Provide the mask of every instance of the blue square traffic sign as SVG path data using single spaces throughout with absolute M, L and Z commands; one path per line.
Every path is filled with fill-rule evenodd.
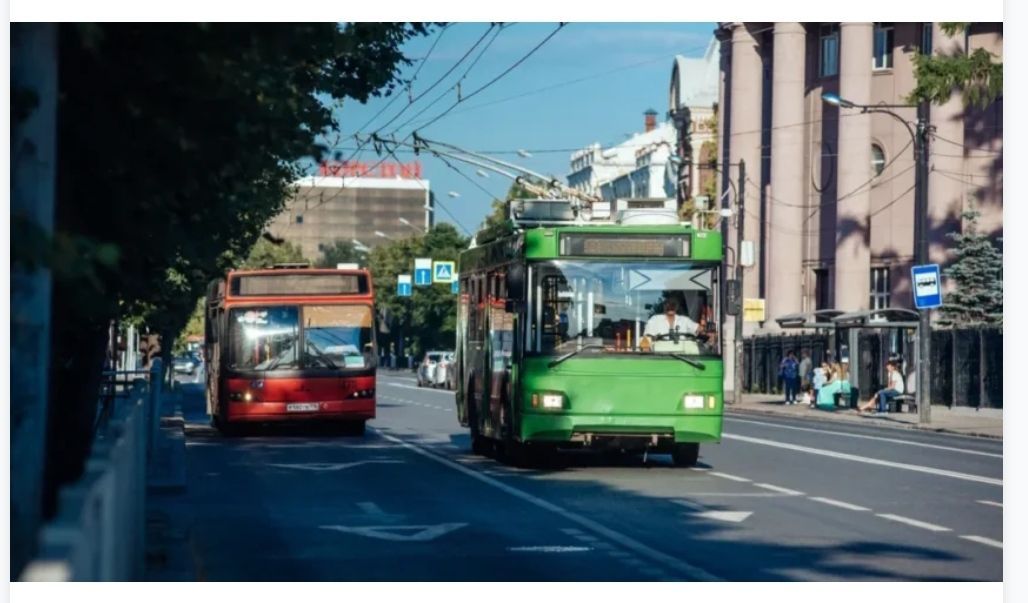
M 432 282 L 432 260 L 429 258 L 416 258 L 415 261 L 414 280 L 414 284 L 420 286 L 430 285 Z
M 454 279 L 456 267 L 454 261 L 435 261 L 433 264 L 433 282 L 438 283 L 451 283 Z
M 408 297 L 412 295 L 411 275 L 408 274 L 404 275 L 398 275 L 397 280 L 397 297 Z
M 942 303 L 942 294 L 940 269 L 938 264 L 931 264 L 927 265 L 918 265 L 911 268 L 915 307 L 919 309 L 928 309 L 940 307 Z
M 459 281 L 455 278 L 451 283 L 451 293 L 455 294 L 459 293 Z

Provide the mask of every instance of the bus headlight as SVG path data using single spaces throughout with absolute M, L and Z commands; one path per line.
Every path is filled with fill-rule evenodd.
M 683 399 L 683 405 L 685 409 L 700 409 L 704 408 L 705 402 L 703 395 L 694 395 L 686 394 Z
M 532 406 L 535 408 L 541 408 L 545 410 L 559 410 L 564 408 L 565 404 L 565 396 L 557 392 L 540 392 L 532 394 Z

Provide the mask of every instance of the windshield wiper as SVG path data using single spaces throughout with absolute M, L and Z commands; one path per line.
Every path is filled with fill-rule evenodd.
M 700 370 L 705 370 L 706 366 L 702 363 L 698 361 L 693 360 L 683 355 L 675 353 L 669 353 L 668 355 L 684 362 Z
M 553 360 L 548 363 L 548 368 L 553 368 L 566 360 L 580 353 L 581 352 L 591 348 L 602 348 L 605 346 L 598 344 L 587 344 L 578 349 L 568 353 Z
M 336 364 L 329 359 L 316 345 L 308 341 L 307 346 L 309 350 L 313 350 L 315 357 L 322 361 L 326 364 L 328 368 L 333 369 L 339 368 Z

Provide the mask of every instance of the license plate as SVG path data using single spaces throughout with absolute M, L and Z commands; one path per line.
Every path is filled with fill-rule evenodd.
M 319 410 L 319 403 L 291 403 L 286 405 L 286 412 L 313 412 Z

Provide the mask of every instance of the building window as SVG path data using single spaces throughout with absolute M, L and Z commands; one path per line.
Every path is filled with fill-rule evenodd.
M 830 298 L 829 295 L 830 291 L 829 274 L 828 268 L 814 269 L 815 285 L 815 310 L 829 309 Z
M 872 177 L 878 177 L 883 171 L 886 163 L 884 151 L 880 145 L 872 143 L 871 148 L 871 169 Z
M 870 304 L 870 309 L 881 309 L 889 307 L 891 299 L 891 293 L 890 270 L 888 267 L 871 268 L 871 281 Z
M 303 223 L 303 215 L 298 213 L 295 217 L 295 221 L 298 225 Z
M 820 61 L 819 72 L 821 77 L 830 77 L 838 74 L 839 60 L 839 27 L 836 23 L 831 25 L 822 25 L 820 31 Z
M 920 44 L 920 53 L 926 55 L 931 55 L 933 50 L 933 23 L 922 23 L 921 39 Z
M 874 27 L 874 44 L 873 69 L 879 70 L 886 69 L 891 69 L 893 65 L 893 41 L 894 27 L 890 24 L 876 23 Z

